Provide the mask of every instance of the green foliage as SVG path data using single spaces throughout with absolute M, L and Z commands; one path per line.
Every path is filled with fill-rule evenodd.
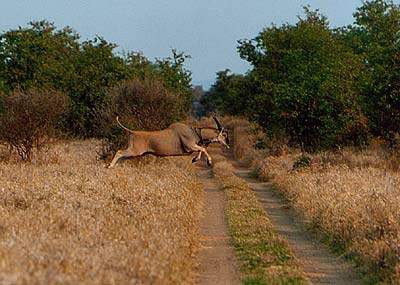
M 185 62 L 190 56 L 176 50 L 172 48 L 172 57 L 168 57 L 164 59 L 157 59 L 155 65 L 155 70 L 159 77 L 163 78 L 166 87 L 170 90 L 178 94 L 182 103 L 181 105 L 180 112 L 182 114 L 186 113 L 191 108 L 191 104 L 193 100 L 191 85 L 191 72 L 184 67 Z
M 143 79 L 154 74 L 154 66 L 149 59 L 145 57 L 143 53 L 139 52 L 129 52 L 126 56 L 126 57 L 125 61 L 128 67 L 130 74 L 134 77 Z
M 31 22 L 29 27 L 25 28 L 20 28 L 6 32 L 0 36 L 0 76 L 1 80 L 8 90 L 12 90 L 18 87 L 24 89 L 28 89 L 34 87 L 40 88 L 44 87 L 48 88 L 57 86 L 57 88 L 65 88 L 65 82 L 71 79 L 74 73 L 73 59 L 79 50 L 79 46 L 78 42 L 79 36 L 68 27 L 57 31 L 54 25 L 45 21 L 39 22 Z
M 370 120 L 371 127 L 375 134 L 380 135 L 387 139 L 393 139 L 395 133 L 400 132 L 400 6 L 391 1 L 377 0 L 372 1 L 365 1 L 363 5 L 355 12 L 355 25 L 349 27 L 341 30 L 341 36 L 349 46 L 353 48 L 355 52 L 361 56 L 365 67 L 365 75 L 359 83 L 360 90 L 366 104 L 365 112 Z
M 223 113 L 244 115 L 262 125 L 270 135 L 276 138 L 287 137 L 290 144 L 298 145 L 307 150 L 314 150 L 348 144 L 361 145 L 367 143 L 371 135 L 379 135 L 393 143 L 400 130 L 400 6 L 388 0 L 368 0 L 354 13 L 355 24 L 337 29 L 330 29 L 327 18 L 305 7 L 305 18 L 299 18 L 298 23 L 267 27 L 253 40 L 240 40 L 238 50 L 241 57 L 251 63 L 252 69 L 245 75 L 230 74 L 227 70 L 218 73 L 216 81 L 205 100 L 207 107 Z
M 251 97 L 247 95 L 251 93 L 251 86 L 249 80 L 246 76 L 241 75 L 231 74 L 229 69 L 225 70 L 217 73 L 217 79 L 215 83 L 207 94 L 204 100 L 203 104 L 205 104 L 208 110 L 212 110 L 213 108 L 217 108 L 219 112 L 230 114 L 243 115 L 246 113 L 246 109 L 251 106 L 250 102 L 247 100 Z
M 229 75 L 225 72 L 219 73 L 216 84 L 212 88 L 209 100 L 221 111 L 231 114 L 239 113 L 256 120 L 273 134 L 284 134 L 290 137 L 290 144 L 295 144 L 311 150 L 330 147 L 343 143 L 348 131 L 353 130 L 355 125 L 358 129 L 365 128 L 360 106 L 361 102 L 356 89 L 355 81 L 360 75 L 362 67 L 360 58 L 348 47 L 341 42 L 329 27 L 327 19 L 316 12 L 305 8 L 306 17 L 301 19 L 294 25 L 286 24 L 280 27 L 274 26 L 266 28 L 253 40 L 241 40 L 238 49 L 241 57 L 251 63 L 253 68 L 246 76 L 234 75 Z
M 274 27 L 264 30 L 255 40 L 254 48 L 249 49 L 250 42 L 243 42 L 239 49 L 242 57 L 250 61 L 255 66 L 254 71 L 255 75 L 262 86 L 264 98 L 259 104 L 271 106 L 273 110 L 267 110 L 263 108 L 258 116 L 264 119 L 266 124 L 276 124 L 277 128 L 284 129 L 286 134 L 290 137 L 292 143 L 298 144 L 306 148 L 331 147 L 339 143 L 344 129 L 355 120 L 358 112 L 357 107 L 357 95 L 355 91 L 353 79 L 358 76 L 360 67 L 358 60 L 351 51 L 335 39 L 328 27 L 328 23 L 325 18 L 314 12 L 306 10 L 306 18 L 299 21 L 295 26 L 285 25 L 279 28 Z
M 93 40 L 86 41 L 81 44 L 80 51 L 74 62 L 75 68 L 75 76 L 68 82 L 69 84 L 67 91 L 71 98 L 73 103 L 73 108 L 71 113 L 67 120 L 68 129 L 72 130 L 77 134 L 83 134 L 86 136 L 92 136 L 96 132 L 93 128 L 94 123 L 94 116 L 93 111 L 99 106 L 105 103 L 105 90 L 116 85 L 117 83 L 130 77 L 130 73 L 123 59 L 115 55 L 113 51 L 116 45 L 109 43 L 100 37 Z
M 46 21 L 31 22 L 29 26 L 8 31 L 0 35 L 0 92 L 11 92 L 18 87 L 24 90 L 35 88 L 60 90 L 69 96 L 71 100 L 71 111 L 64 119 L 64 127 L 72 134 L 80 136 L 92 136 L 96 134 L 94 127 L 96 118 L 95 111 L 106 104 L 106 91 L 124 81 L 136 77 L 163 81 L 169 90 L 178 94 L 181 99 L 180 117 L 186 115 L 190 108 L 192 99 L 191 94 L 191 73 L 184 66 L 186 60 L 189 56 L 172 49 L 172 57 L 157 60 L 153 63 L 140 53 L 131 52 L 124 56 L 120 56 L 115 53 L 116 45 L 100 37 L 81 42 L 78 34 L 68 27 L 58 30 L 55 25 Z

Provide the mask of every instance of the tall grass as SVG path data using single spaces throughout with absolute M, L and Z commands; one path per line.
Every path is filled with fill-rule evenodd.
M 315 154 L 305 154 L 293 148 L 273 156 L 269 150 L 265 150 L 263 156 L 254 158 L 251 163 L 261 178 L 271 180 L 275 183 L 277 189 L 291 202 L 292 206 L 328 238 L 332 245 L 339 247 L 355 259 L 365 273 L 368 280 L 373 283 L 377 282 L 400 283 L 400 178 L 398 154 L 389 152 L 380 146 L 375 145 L 363 150 L 355 149 L 348 149 L 324 152 Z M 251 139 L 248 129 L 235 133 L 241 137 Z M 247 143 L 247 145 L 254 144 L 254 140 Z
M 17 162 L 12 159 L 0 162 L 0 284 L 190 284 L 194 282 L 195 254 L 199 246 L 198 227 L 203 192 L 187 159 L 175 158 L 133 163 L 126 162 L 112 170 L 105 169 L 102 162 L 96 160 L 97 141 L 80 141 L 59 144 L 51 148 L 44 157 L 39 157 L 30 164 Z

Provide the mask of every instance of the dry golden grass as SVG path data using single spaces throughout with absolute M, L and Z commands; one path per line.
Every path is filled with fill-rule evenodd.
M 112 170 L 104 169 L 104 163 L 96 160 L 96 141 L 79 141 L 55 145 L 46 154 L 35 158 L 33 163 L 27 164 L 17 162 L 12 159 L 0 162 L 0 284 L 190 284 L 194 282 L 193 269 L 195 265 L 194 257 L 199 246 L 198 225 L 201 208 L 202 192 L 190 164 L 190 159 L 174 158 L 145 163 L 124 163 Z
M 265 177 L 272 177 L 278 188 L 299 212 L 330 237 L 334 243 L 344 245 L 350 254 L 356 254 L 368 271 L 382 280 L 400 280 L 400 173 L 388 170 L 387 166 L 377 154 L 374 158 L 370 153 L 363 154 L 361 153 L 351 156 L 349 152 L 344 152 L 345 158 L 340 160 L 339 154 L 330 154 L 335 158 L 326 164 L 326 154 L 313 156 L 311 167 L 293 171 L 292 167 L 296 159 L 295 155 L 286 155 L 281 157 L 269 158 L 262 162 L 259 174 Z
M 378 146 L 372 146 L 366 150 L 346 149 L 338 151 L 332 151 L 311 155 L 307 154 L 311 162 L 303 167 L 293 167 L 303 155 L 297 150 L 290 150 L 278 156 L 267 156 L 262 159 L 254 159 L 252 164 L 256 169 L 261 178 L 272 180 L 278 188 L 291 203 L 295 209 L 328 237 L 332 245 L 341 247 L 346 253 L 355 258 L 367 275 L 368 282 L 400 283 L 400 185 L 399 156 L 395 153 L 389 153 Z M 242 131 L 238 136 L 247 137 L 247 133 Z

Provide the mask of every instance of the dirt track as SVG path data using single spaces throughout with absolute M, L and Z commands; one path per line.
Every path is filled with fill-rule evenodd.
M 251 177 L 251 169 L 243 168 L 235 161 L 229 158 L 228 159 L 235 169 L 235 175 L 245 180 L 256 193 L 274 227 L 275 231 L 286 239 L 295 256 L 298 260 L 311 284 L 361 284 L 360 278 L 354 271 L 351 265 L 342 258 L 335 255 L 313 235 L 305 230 L 305 223 L 282 199 L 273 189 L 271 183 L 265 183 Z M 205 187 L 205 211 L 202 223 L 203 247 L 200 254 L 200 269 L 199 284 L 240 284 L 240 276 L 233 249 L 229 244 L 229 237 L 224 212 L 225 196 L 218 186 L 218 182 L 212 176 L 212 170 L 200 163 L 199 168 L 199 177 Z
M 199 177 L 203 184 L 205 189 L 205 208 L 204 215 L 201 226 L 202 234 L 202 248 L 200 252 L 200 269 L 199 284 L 206 285 L 216 285 L 221 284 L 231 285 L 240 284 L 239 270 L 236 265 L 235 255 L 233 250 L 229 243 L 229 236 L 227 233 L 227 226 L 224 213 L 225 197 L 223 192 L 219 188 L 217 181 L 213 178 L 211 169 L 199 166 Z

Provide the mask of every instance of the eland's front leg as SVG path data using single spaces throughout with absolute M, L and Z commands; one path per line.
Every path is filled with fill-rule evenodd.
M 194 163 L 200 160 L 201 158 L 202 153 L 203 152 L 199 151 L 198 155 L 192 159 L 192 163 Z
M 191 148 L 195 151 L 199 151 L 200 153 L 199 152 L 199 157 L 201 157 L 201 154 L 204 153 L 206 155 L 207 159 L 207 163 L 209 166 L 212 165 L 212 161 L 211 157 L 208 153 L 205 148 L 200 146 L 196 144 Z

